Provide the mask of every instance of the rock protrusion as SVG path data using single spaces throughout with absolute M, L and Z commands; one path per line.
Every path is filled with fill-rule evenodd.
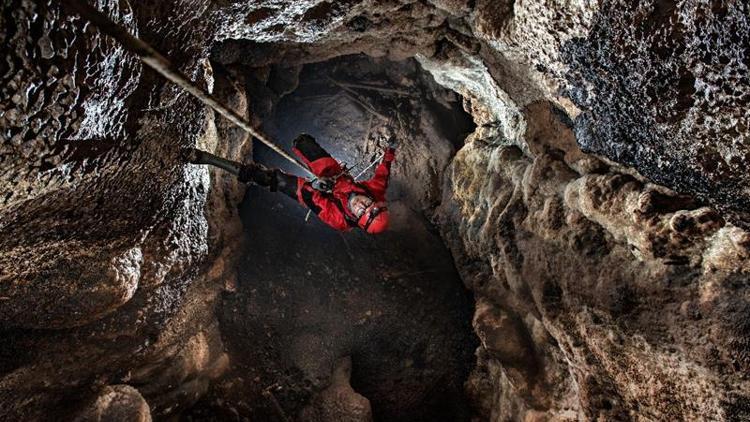
M 345 422 L 371 422 L 373 418 L 369 400 L 355 391 L 350 384 L 352 365 L 351 357 L 344 357 L 337 363 L 332 373 L 330 386 L 311 399 L 311 404 L 302 411 L 300 420 L 308 422 L 340 421 Z
M 115 385 L 105 387 L 99 394 L 94 402 L 78 413 L 74 420 L 76 422 L 151 422 L 152 420 L 149 405 L 140 394 L 138 390 L 128 385 Z

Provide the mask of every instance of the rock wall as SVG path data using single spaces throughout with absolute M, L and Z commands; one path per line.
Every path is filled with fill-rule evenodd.
M 576 137 L 583 148 L 637 169 L 652 180 L 707 201 L 739 225 L 748 228 L 750 204 L 750 179 L 743 169 L 750 158 L 748 147 L 748 129 L 750 125 L 750 82 L 748 70 L 750 64 L 750 5 L 740 1 L 684 2 L 651 0 L 638 2 L 612 1 L 603 5 L 588 37 L 569 41 L 563 48 L 565 59 L 571 65 L 566 77 L 570 82 L 569 96 L 586 112 L 576 121 Z
M 473 324 L 481 340 L 477 368 L 469 386 L 491 420 L 520 420 L 542 414 L 559 418 L 621 420 L 639 417 L 660 420 L 717 420 L 747 417 L 742 409 L 748 399 L 741 346 L 748 341 L 744 323 L 748 297 L 741 284 L 747 279 L 750 233 L 728 224 L 715 212 L 660 187 L 602 166 L 590 171 L 576 171 L 557 149 L 527 157 L 515 146 L 497 146 L 477 140 L 461 150 L 453 162 L 438 219 L 467 285 L 476 293 L 478 305 Z
M 658 24 L 643 27 L 633 23 L 632 4 L 610 4 L 599 9 L 595 3 L 526 2 L 490 11 L 478 3 L 463 27 L 452 25 L 468 38 L 455 37 L 433 56 L 418 55 L 420 62 L 442 83 L 467 97 L 479 128 L 454 159 L 437 219 L 466 282 L 478 298 L 474 326 L 481 340 L 477 368 L 467 387 L 490 420 L 583 419 L 624 420 L 642 418 L 661 420 L 685 419 L 740 420 L 747 418 L 748 387 L 742 375 L 745 313 L 748 297 L 741 280 L 747 280 L 748 236 L 744 214 L 743 174 L 733 170 L 720 177 L 713 167 L 696 165 L 704 156 L 696 152 L 710 133 L 696 117 L 702 100 L 696 98 L 695 107 L 684 103 L 689 83 L 673 80 L 675 63 L 689 63 L 682 73 L 714 78 L 711 83 L 694 83 L 710 91 L 726 84 L 745 90 L 748 84 L 736 81 L 746 53 L 720 43 L 745 24 L 742 5 L 715 6 L 711 13 L 696 4 L 640 4 L 638 22 L 653 14 Z M 724 116 L 726 142 L 709 144 L 733 156 L 746 154 L 743 106 L 725 101 L 726 107 L 711 110 Z M 728 65 L 722 78 L 700 63 L 702 49 L 715 49 Z M 687 112 L 668 122 L 659 122 L 670 108 L 682 104 Z M 648 158 L 628 160 L 618 152 L 626 149 Z M 686 30 L 670 36 L 668 27 L 684 25 Z M 655 180 L 681 193 L 653 184 Z M 692 25 L 707 19 L 708 27 Z
M 119 408 L 132 405 L 132 413 L 116 410 L 116 414 L 147 415 L 161 406 L 154 396 L 171 394 L 167 387 L 151 391 L 139 385 L 152 406 L 143 408 L 143 400 L 111 398 L 106 385 L 168 382 L 190 380 L 206 382 L 221 365 L 222 347 L 211 326 L 211 299 L 223 274 L 219 264 L 207 265 L 207 258 L 219 255 L 231 235 L 211 236 L 227 205 L 235 206 L 236 192 L 226 190 L 220 180 L 212 180 L 205 169 L 185 166 L 178 155 L 181 146 L 218 143 L 213 114 L 145 70 L 134 57 L 76 17 L 65 15 L 57 2 L 5 1 L 0 22 L 3 49 L 0 118 L 2 126 L 0 194 L 0 370 L 0 416 L 10 420 L 66 419 L 80 412 L 83 419 L 105 417 L 110 400 Z M 202 52 L 208 47 L 200 30 L 211 30 L 194 24 L 208 4 L 140 2 L 135 10 L 127 2 L 101 1 L 96 6 L 173 57 L 183 70 L 211 90 L 215 80 Z M 245 139 L 225 137 L 224 151 L 237 154 Z M 175 395 L 166 407 L 175 408 L 189 399 Z M 180 23 L 165 27 L 166 16 L 185 16 Z M 94 410 L 83 410 L 89 397 L 98 397 Z M 136 377 L 148 372 L 148 382 Z

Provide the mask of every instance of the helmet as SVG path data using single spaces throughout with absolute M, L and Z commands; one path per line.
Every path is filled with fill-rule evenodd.
M 370 234 L 378 234 L 384 232 L 389 227 L 389 214 L 385 202 L 375 202 L 370 205 L 358 220 L 358 226 Z

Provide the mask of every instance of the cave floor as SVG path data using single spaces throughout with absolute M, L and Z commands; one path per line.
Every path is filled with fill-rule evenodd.
M 275 384 L 279 386 L 274 393 L 284 409 L 295 409 L 301 406 L 313 389 L 327 385 L 334 363 L 341 357 L 352 356 L 353 368 L 352 384 L 355 390 L 369 399 L 377 420 L 460 420 L 468 418 L 462 388 L 473 361 L 473 336 L 470 330 L 471 306 L 469 297 L 462 288 L 450 256 L 438 238 L 418 216 L 402 204 L 391 204 L 396 223 L 392 233 L 374 239 L 358 233 L 339 234 L 312 220 L 305 224 L 303 210 L 287 198 L 253 189 L 242 210 L 250 242 L 243 258 L 237 294 L 226 294 L 221 318 L 223 335 L 237 370 L 255 393 Z

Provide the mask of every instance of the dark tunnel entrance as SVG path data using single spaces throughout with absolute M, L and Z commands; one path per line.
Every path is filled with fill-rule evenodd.
M 219 411 L 234 418 L 249 417 L 254 420 L 334 420 L 348 414 L 348 420 L 366 420 L 362 396 L 369 401 L 375 421 L 469 421 L 471 413 L 463 385 L 472 369 L 477 342 L 471 327 L 473 301 L 453 265 L 453 259 L 425 215 L 439 198 L 442 173 L 456 147 L 473 128 L 470 117 L 462 110 L 460 97 L 435 85 L 413 60 L 397 63 L 354 56 L 303 67 L 297 88 L 278 102 L 264 129 L 290 151 L 292 138 L 303 132 L 310 133 L 336 158 L 354 168 L 352 174 L 360 172 L 377 153 L 375 141 L 387 109 L 399 113 L 412 139 L 401 139 L 388 196 L 392 219 L 391 230 L 381 236 L 369 236 L 357 230 L 339 234 L 313 217 L 305 221 L 307 210 L 286 196 L 250 186 L 240 209 L 247 238 L 235 293 L 226 294 L 219 309 L 222 334 L 233 364 L 231 375 L 214 389 L 213 414 Z M 293 168 L 262 145 L 254 145 L 254 160 L 292 172 Z M 351 378 L 339 375 L 351 364 Z

